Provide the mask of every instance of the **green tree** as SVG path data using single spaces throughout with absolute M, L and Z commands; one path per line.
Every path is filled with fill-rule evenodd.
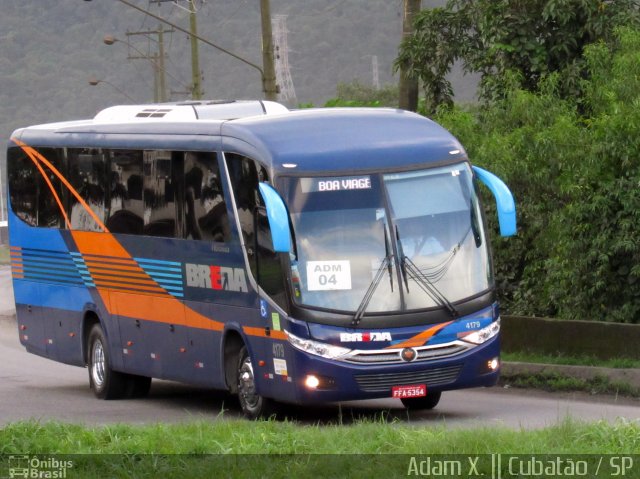
M 402 43 L 396 65 L 408 65 L 410 74 L 422 81 L 428 111 L 434 111 L 438 105 L 452 103 L 451 85 L 445 76 L 455 61 L 462 61 L 467 72 L 479 72 L 481 76 L 480 94 L 483 99 L 499 99 L 513 87 L 514 78 L 522 89 L 534 91 L 543 77 L 553 72 L 561 72 L 561 79 L 558 85 L 566 96 L 579 94 L 580 80 L 586 72 L 582 54 L 586 45 L 601 40 L 610 41 L 617 25 L 639 25 L 638 1 L 633 0 L 450 0 L 445 7 L 423 10 L 417 18 L 415 34 Z
M 517 237 L 504 240 L 496 237 L 493 242 L 501 300 L 505 311 L 510 313 L 567 318 L 640 323 L 640 142 L 640 61 L 640 30 L 619 29 L 608 45 L 603 42 L 587 46 L 580 60 L 585 66 L 586 78 L 580 81 L 582 99 L 565 97 L 561 89 L 562 79 L 559 73 L 547 74 L 532 92 L 519 87 L 506 91 L 503 98 L 468 113 L 457 108 L 440 110 L 436 118 L 465 144 L 474 163 L 487 167 L 504 179 L 514 193 L 518 210 L 519 231 Z M 494 223 L 495 212 L 490 211 L 487 218 Z

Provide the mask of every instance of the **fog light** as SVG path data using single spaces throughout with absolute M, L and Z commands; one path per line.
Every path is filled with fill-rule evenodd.
M 487 362 L 487 366 L 490 371 L 494 371 L 498 369 L 500 364 L 499 358 L 496 357 Z
M 305 386 L 310 389 L 316 389 L 320 384 L 320 382 L 319 378 L 313 375 L 307 375 L 305 381 Z

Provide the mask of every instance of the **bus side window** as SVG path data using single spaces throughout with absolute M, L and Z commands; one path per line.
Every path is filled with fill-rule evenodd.
M 144 209 L 145 207 L 143 234 L 151 236 L 170 237 L 176 237 L 176 209 L 171 151 L 157 150 L 143 151 L 144 182 Z
M 37 226 L 38 196 L 38 178 L 40 175 L 31 159 L 24 153 L 22 149 L 16 147 L 9 150 L 8 155 L 8 176 L 11 208 L 16 215 L 26 223 L 32 226 Z
M 17 216 L 30 225 L 35 226 L 58 228 L 65 226 L 60 208 L 52 190 L 51 186 L 58 197 L 59 201 L 64 204 L 64 192 L 59 178 L 44 164 L 40 164 L 48 178 L 50 186 L 29 157 L 20 148 L 12 148 L 9 152 L 9 169 L 10 198 L 13 209 Z M 37 148 L 38 152 L 43 156 L 60 172 L 64 175 L 62 150 L 47 148 Z
M 184 158 L 184 210 L 186 230 L 185 237 L 191 239 L 219 242 L 229 242 L 231 238 L 231 232 L 225 199 L 223 193 L 218 162 L 215 152 L 186 152 Z
M 75 190 L 84 200 L 92 211 L 100 220 L 104 222 L 105 212 L 106 192 L 104 186 L 106 182 L 106 166 L 105 155 L 101 149 L 80 148 L 74 148 L 67 151 L 68 170 L 68 178 L 70 183 Z M 72 230 L 100 231 L 101 229 L 92 216 L 77 199 L 74 195 L 70 195 L 70 202 L 68 210 L 68 214 Z
M 107 211 L 107 221 L 106 225 L 110 232 L 128 234 L 142 234 L 144 209 L 143 201 L 142 150 L 111 150 L 109 154 L 111 158 L 110 185 L 110 194 Z
M 226 154 L 227 163 L 243 238 L 249 259 L 252 274 L 260 286 L 282 307 L 286 308 L 284 276 L 280 259 L 280 255 L 274 252 L 269 224 L 266 215 L 265 205 L 258 187 L 259 182 L 269 181 L 268 173 L 263 166 L 251 159 L 234 154 Z

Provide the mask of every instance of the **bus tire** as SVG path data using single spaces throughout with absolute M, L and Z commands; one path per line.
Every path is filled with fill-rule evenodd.
M 90 386 L 96 396 L 101 399 L 117 399 L 122 398 L 126 395 L 127 389 L 127 375 L 111 369 L 111 363 L 110 354 L 107 341 L 101 326 L 99 324 L 95 324 L 89 333 L 87 346 L 88 356 L 88 366 Z
M 414 410 L 429 410 L 435 408 L 439 402 L 441 397 L 441 391 L 436 391 L 434 392 L 430 392 L 425 396 L 421 397 L 407 398 L 401 398 L 402 403 L 407 409 Z
M 238 358 L 237 375 L 237 393 L 240 406 L 244 415 L 249 419 L 265 418 L 275 413 L 275 404 L 273 400 L 259 395 L 256 390 L 255 378 L 252 363 L 246 346 L 242 346 L 239 352 Z

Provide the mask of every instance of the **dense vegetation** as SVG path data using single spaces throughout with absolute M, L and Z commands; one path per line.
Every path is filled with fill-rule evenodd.
M 510 240 L 496 239 L 494 245 L 503 306 L 508 313 L 640 323 L 640 208 L 639 117 L 640 91 L 640 6 L 636 0 L 603 1 L 599 0 L 449 0 L 444 7 L 423 10 L 416 21 L 416 33 L 402 44 L 397 62 L 407 63 L 424 88 L 423 112 L 434 116 L 457 135 L 468 148 L 472 161 L 489 168 L 505 180 L 516 196 L 519 215 L 519 237 Z M 446 75 L 457 60 L 464 64 L 464 70 L 480 74 L 480 105 L 472 111 L 453 106 L 451 85 Z
M 561 79 L 559 74 L 544 75 L 534 93 L 515 86 L 503 98 L 473 112 L 451 109 L 441 110 L 437 118 L 453 131 L 466 146 L 473 161 L 492 170 L 509 184 L 516 197 L 519 215 L 519 234 L 517 238 L 494 240 L 496 263 L 505 307 L 510 313 L 542 315 L 574 319 L 596 319 L 609 321 L 638 322 L 640 318 L 640 152 L 640 57 L 640 31 L 621 29 L 610 44 L 598 43 L 586 47 L 583 56 L 588 78 L 581 81 L 582 97 L 567 97 L 559 86 Z

